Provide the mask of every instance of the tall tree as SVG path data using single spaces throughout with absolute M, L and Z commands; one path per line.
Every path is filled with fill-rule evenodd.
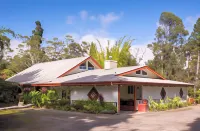
M 14 38 L 15 36 L 15 34 L 12 30 L 8 29 L 2 27 L 1 29 L 0 27 L 0 61 L 3 57 L 5 52 L 5 50 L 10 50 L 10 38 L 8 36 L 10 33 Z
M 185 57 L 185 53 L 183 49 L 183 46 L 185 43 L 186 36 L 188 35 L 188 31 L 185 28 L 182 21 L 179 17 L 174 14 L 170 12 L 163 12 L 160 17 L 159 23 L 160 25 L 156 31 L 155 37 L 155 42 L 152 42 L 154 43 L 148 45 L 148 46 L 152 51 L 154 55 L 155 56 L 153 61 L 150 61 L 151 66 L 156 70 L 169 79 L 179 80 L 183 78 L 184 77 L 180 77 L 183 76 L 184 71 Z
M 42 29 L 40 21 L 37 21 L 35 22 L 36 26 L 35 30 L 32 31 L 32 33 L 33 35 L 29 37 L 30 36 L 22 36 L 20 37 L 24 40 L 22 41 L 27 45 L 25 45 L 27 49 L 26 52 L 30 57 L 31 63 L 31 65 L 35 65 L 34 64 L 46 61 L 46 58 L 44 50 L 41 48 L 41 44 L 43 39 L 42 40 L 43 32 L 43 27 Z
M 67 47 L 63 50 L 65 50 L 65 58 L 71 58 L 82 57 L 86 55 L 88 53 L 89 47 L 88 43 L 84 42 L 81 43 L 83 44 L 80 44 L 74 41 L 73 37 L 69 35 L 67 35 L 66 38 Z
M 199 17 L 195 25 L 194 26 L 193 31 L 190 36 L 187 45 L 186 43 L 186 48 L 188 52 L 189 56 L 191 56 L 191 61 L 189 62 L 190 66 L 188 70 L 191 71 L 188 73 L 193 73 L 194 79 L 193 79 L 195 82 L 195 88 L 194 92 L 196 89 L 196 88 L 200 88 L 200 84 L 199 80 L 200 76 L 199 77 L 199 72 L 200 64 L 199 66 L 200 58 L 200 19 Z
M 136 60 L 132 55 L 130 51 L 132 42 L 134 40 L 129 39 L 125 39 L 125 37 L 124 37 L 115 42 L 117 43 L 111 47 L 110 48 L 110 44 L 108 40 L 108 44 L 105 51 L 104 49 L 103 49 L 100 42 L 97 40 L 98 44 L 99 43 L 100 48 L 98 51 L 96 44 L 93 42 L 91 43 L 89 55 L 93 56 L 102 66 L 104 66 L 104 62 L 107 58 L 108 61 L 110 59 L 118 61 L 118 65 L 119 67 L 130 66 L 136 65 Z M 110 58 L 111 57 L 113 58 Z
M 64 58 L 65 53 L 65 49 L 67 46 L 67 44 L 66 43 L 62 41 L 57 38 L 53 38 L 53 40 L 51 40 L 47 41 L 48 46 L 45 48 L 45 52 L 47 56 L 48 56 L 50 60 L 54 61 L 55 60 L 60 60 Z

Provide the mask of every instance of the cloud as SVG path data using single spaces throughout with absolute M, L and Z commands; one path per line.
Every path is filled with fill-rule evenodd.
M 185 27 L 190 33 L 193 31 L 194 24 L 195 24 L 198 18 L 200 18 L 200 14 L 194 16 L 190 16 L 186 17 L 184 21 Z
M 122 12 L 118 15 L 113 12 L 109 13 L 108 13 L 104 15 L 103 14 L 99 15 L 99 18 L 100 22 L 104 27 L 107 26 L 112 23 L 118 20 L 123 16 L 123 12 Z
M 96 20 L 97 18 L 96 17 L 92 15 L 92 16 L 89 17 L 90 20 Z
M 7 56 L 11 56 L 11 57 L 15 56 L 18 52 L 18 48 L 17 50 L 19 44 L 20 44 L 23 42 L 15 39 L 14 39 L 10 41 L 10 48 L 14 51 L 9 53 L 8 52 Z
M 67 16 L 67 22 L 66 20 L 67 24 L 73 24 L 75 19 L 75 16 Z
M 79 13 L 82 20 L 83 20 L 87 19 L 88 15 L 88 12 L 84 10 L 81 10 L 83 11 L 79 11 L 81 12 Z
M 140 65 L 145 65 L 145 61 L 146 62 L 149 60 L 153 60 L 154 56 L 152 52 L 147 46 L 149 44 L 153 42 L 153 40 L 148 40 L 150 41 L 145 42 L 142 44 L 132 45 L 131 50 L 132 55 L 135 57 L 136 57 L 137 61 L 139 64 Z
M 83 10 L 79 12 L 77 16 L 77 14 L 75 15 L 67 16 L 67 24 L 73 24 L 75 20 L 75 19 L 86 20 L 94 21 L 99 22 L 102 27 L 103 28 L 107 27 L 109 25 L 114 22 L 119 20 L 123 15 L 125 13 L 121 12 L 118 14 L 114 12 L 110 12 L 105 14 L 92 14 L 92 15 L 87 12 L 89 11 Z
M 93 35 L 95 34 L 87 34 L 83 36 L 80 38 L 80 43 L 83 41 L 91 43 L 92 42 L 96 43 L 98 48 L 100 49 L 99 45 L 98 44 L 98 40 L 103 48 L 104 49 L 107 47 L 108 43 L 109 40 L 110 46 L 111 46 L 115 44 L 116 40 L 115 38 L 104 37 Z

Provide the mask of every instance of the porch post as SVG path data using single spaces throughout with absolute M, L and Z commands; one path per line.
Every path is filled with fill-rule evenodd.
M 136 111 L 136 105 L 137 107 L 136 101 L 137 103 L 136 98 L 136 86 L 134 86 L 134 111 Z
M 117 109 L 118 114 L 120 111 L 120 85 L 118 85 L 118 96 Z

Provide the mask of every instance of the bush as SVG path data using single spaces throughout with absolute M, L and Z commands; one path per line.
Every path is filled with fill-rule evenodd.
M 66 99 L 60 99 L 62 100 L 58 100 L 58 105 L 61 106 L 70 105 L 70 101 Z
M 41 101 L 41 97 L 42 93 L 38 91 L 31 91 L 29 94 L 29 95 L 31 99 L 31 103 L 38 107 L 41 107 L 42 102 Z
M 55 102 L 58 98 L 58 95 L 55 90 L 48 90 L 47 92 L 47 96 L 51 102 Z
M 149 110 L 152 111 L 162 111 L 170 109 L 174 109 L 188 106 L 188 102 L 183 102 L 180 97 L 175 97 L 172 99 L 171 100 L 168 96 L 166 100 L 160 100 L 160 102 L 154 102 L 156 101 L 152 100 L 152 97 L 149 97 Z
M 57 95 L 56 91 L 52 90 L 48 90 L 47 93 L 43 93 L 38 91 L 32 91 L 28 93 L 29 92 L 24 93 L 23 95 L 23 99 L 25 104 L 31 103 L 35 105 L 37 107 L 46 106 L 50 107 L 54 102 L 56 105 L 56 100 L 58 99 L 58 95 Z
M 104 110 L 109 111 L 113 111 L 117 112 L 117 107 L 115 106 L 111 103 L 104 103 L 104 109 L 102 110 L 106 111 Z
M 23 100 L 22 101 L 24 101 L 24 104 L 28 104 L 31 103 L 31 97 L 30 96 L 29 93 L 24 93 L 22 97 Z M 20 101 L 21 101 L 21 100 Z
M 93 113 L 97 114 L 98 113 L 102 112 L 103 111 L 112 111 L 116 112 L 117 110 L 117 109 L 114 105 L 110 103 L 106 103 L 104 102 L 103 104 L 97 101 L 91 100 L 78 100 L 74 102 L 71 109 L 74 110 L 74 109 L 78 111 Z

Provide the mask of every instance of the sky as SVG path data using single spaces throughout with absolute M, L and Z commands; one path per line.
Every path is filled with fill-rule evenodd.
M 35 21 L 39 20 L 42 24 L 44 31 L 43 37 L 49 40 L 56 36 L 62 40 L 66 34 L 71 35 L 78 41 L 86 41 L 90 42 L 99 39 L 105 47 L 108 39 L 113 43 L 120 38 L 124 36 L 127 36 L 135 39 L 132 44 L 132 51 L 133 55 L 136 55 L 136 49 L 139 49 L 139 57 L 144 53 L 142 64 L 146 61 L 153 58 L 153 54 L 146 46 L 154 40 L 154 35 L 157 28 L 160 15 L 163 12 L 172 12 L 183 20 L 186 29 L 187 29 L 191 32 L 198 17 L 200 17 L 200 0 L 168 0 L 164 1 L 156 0 L 55 0 L 5 0 L 1 2 L 0 10 L 1 14 L 0 19 L 0 26 L 9 28 L 20 34 L 30 36 L 35 27 Z M 11 48 L 16 48 L 20 41 L 20 40 L 11 39 Z

